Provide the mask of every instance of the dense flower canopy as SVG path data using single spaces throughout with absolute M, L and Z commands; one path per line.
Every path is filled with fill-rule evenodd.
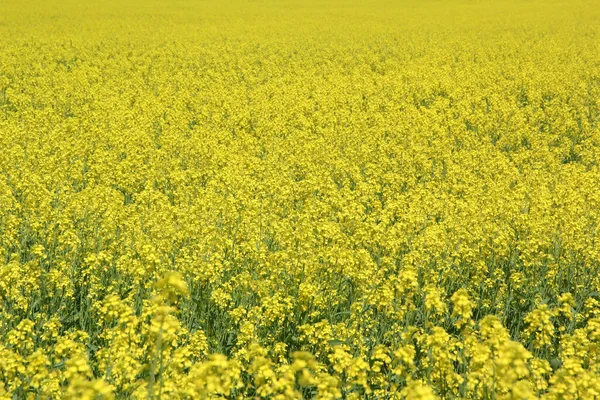
M 600 9 L 593 0 L 518 1 L 508 0 L 389 1 L 307 0 L 206 1 L 194 0 L 8 0 L 0 2 L 0 398 L 98 398 L 433 399 L 437 398 L 588 399 L 600 396 Z

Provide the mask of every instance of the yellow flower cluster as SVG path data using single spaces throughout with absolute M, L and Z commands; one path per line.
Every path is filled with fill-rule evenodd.
M 122 0 L 5 0 L 0 2 L 0 399 L 311 399 L 600 399 L 600 7 L 591 0 L 392 1 L 246 0 Z

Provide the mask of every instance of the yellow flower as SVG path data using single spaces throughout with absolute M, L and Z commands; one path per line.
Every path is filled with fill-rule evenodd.
M 473 306 L 470 299 L 468 292 L 464 289 L 459 289 L 453 294 L 451 298 L 453 303 L 453 309 L 452 316 L 458 318 L 456 323 L 459 327 L 464 325 L 471 321 L 471 318 Z
M 524 320 L 528 325 L 525 330 L 525 334 L 533 337 L 534 347 L 539 348 L 550 345 L 554 335 L 554 326 L 551 319 L 552 315 L 552 312 L 546 304 L 542 304 L 525 316 Z

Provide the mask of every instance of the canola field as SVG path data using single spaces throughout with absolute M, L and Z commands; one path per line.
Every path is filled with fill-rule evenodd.
M 96 0 L 5 0 L 0 2 L 0 399 L 600 399 L 600 3 L 595 0 L 423 0 L 252 0 Z

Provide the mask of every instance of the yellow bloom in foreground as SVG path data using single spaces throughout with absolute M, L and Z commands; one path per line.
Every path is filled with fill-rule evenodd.
M 409 382 L 405 388 L 401 390 L 401 395 L 403 399 L 410 400 L 414 399 L 419 400 L 435 400 L 439 398 L 428 385 L 421 381 L 417 380 L 414 380 Z

